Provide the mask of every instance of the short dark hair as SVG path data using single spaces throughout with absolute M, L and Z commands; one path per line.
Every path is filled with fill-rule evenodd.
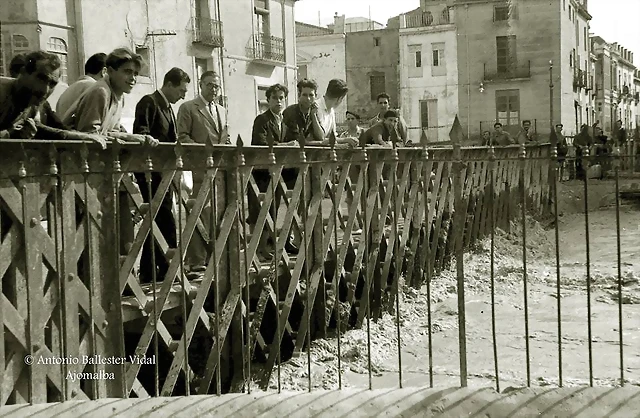
M 499 126 L 501 127 L 503 126 L 502 123 L 498 122 L 494 123 L 494 128 Z
M 561 123 L 557 123 L 555 126 L 556 128 L 559 127 L 563 128 L 563 124 Z
M 394 110 L 387 110 L 384 114 L 384 119 L 392 117 L 398 118 L 399 117 L 398 112 L 397 112 Z
M 353 112 L 349 111 L 347 111 L 346 114 L 346 116 L 351 115 L 357 120 L 360 120 L 360 115 L 357 114 Z
M 9 73 L 11 77 L 16 78 L 18 77 L 24 68 L 26 63 L 26 59 L 27 53 L 19 53 L 14 56 L 10 62 L 9 67 Z
M 484 133 L 491 134 L 490 131 L 486 130 L 484 130 L 483 132 L 482 130 L 482 135 L 486 134 Z
M 277 93 L 275 92 L 281 91 L 283 92 L 285 96 L 287 96 L 289 92 L 287 87 L 278 83 L 271 86 L 267 89 L 265 95 L 266 95 L 266 99 L 269 100 L 272 94 Z
M 304 78 L 297 83 L 297 90 L 299 94 L 301 93 L 303 88 L 309 88 L 317 92 L 318 86 L 315 80 Z
M 390 101 L 390 96 L 387 94 L 383 92 L 383 93 L 378 94 L 376 98 L 376 103 L 382 98 L 384 98 Z
M 340 79 L 333 79 L 329 81 L 327 88 L 326 94 L 329 98 L 333 98 L 335 99 L 344 97 L 348 93 L 348 89 L 347 85 L 345 81 Z
M 178 86 L 183 82 L 190 83 L 190 77 L 186 72 L 181 69 L 177 67 L 172 67 L 165 75 L 163 81 L 163 87 L 170 83 L 174 86 Z
M 111 68 L 117 70 L 122 66 L 130 62 L 132 62 L 136 65 L 138 69 L 141 69 L 144 63 L 143 58 L 139 55 L 134 53 L 126 48 L 117 48 L 110 53 L 107 57 L 106 62 L 106 67 Z
M 85 63 L 84 70 L 86 75 L 92 75 L 99 74 L 106 66 L 107 58 L 107 54 L 103 53 L 96 53 L 89 58 Z
M 205 78 L 209 77 L 220 78 L 220 77 L 215 71 L 209 70 L 204 72 L 203 72 L 200 77 L 199 81 L 202 82 Z
M 36 71 L 38 63 L 44 61 L 46 66 L 50 71 L 54 71 L 61 67 L 61 62 L 57 55 L 48 52 L 42 51 L 36 51 L 28 53 L 25 57 L 24 72 L 27 74 L 31 74 Z
M 527 122 L 530 126 L 531 125 L 531 121 L 529 120 L 523 120 L 522 125 L 526 124 Z

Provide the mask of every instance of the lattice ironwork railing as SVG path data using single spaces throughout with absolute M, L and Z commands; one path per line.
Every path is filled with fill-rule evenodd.
M 542 213 L 549 208 L 549 145 L 526 147 L 526 164 L 518 147 L 495 148 L 433 149 L 365 149 L 345 150 L 218 146 L 214 149 L 163 144 L 154 149 L 115 145 L 106 151 L 96 151 L 83 144 L 6 141 L 0 172 L 1 267 L 3 272 L 0 326 L 1 404 L 92 398 L 217 393 L 249 389 L 252 381 L 265 386 L 281 362 L 306 349 L 310 339 L 379 318 L 397 296 L 401 277 L 405 284 L 419 285 L 445 266 L 449 256 L 490 232 L 489 214 L 494 213 L 497 224 L 506 225 L 515 215 L 512 200 L 523 190 L 529 210 Z M 25 365 L 25 355 L 35 359 L 69 358 L 56 366 Z M 191 194 L 181 180 L 183 170 L 192 170 L 196 185 Z M 205 256 L 202 269 L 189 262 L 199 248 Z M 82 360 L 98 356 L 122 360 L 93 364 Z M 487 190 L 491 172 L 496 177 L 491 199 Z M 152 236 L 154 246 L 145 243 Z M 150 258 L 143 254 L 148 245 Z

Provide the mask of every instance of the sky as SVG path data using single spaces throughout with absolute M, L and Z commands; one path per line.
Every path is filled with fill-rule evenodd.
M 603 38 L 609 43 L 617 42 L 634 52 L 634 59 L 636 66 L 640 66 L 640 0 L 588 0 L 588 9 L 592 16 L 591 27 L 591 32 Z M 372 19 L 381 23 L 386 24 L 388 18 L 418 8 L 421 0 L 303 0 L 296 2 L 295 9 L 296 20 L 317 25 L 319 20 L 323 26 L 333 22 L 334 13 L 344 14 L 348 17 L 369 17 L 369 11 Z

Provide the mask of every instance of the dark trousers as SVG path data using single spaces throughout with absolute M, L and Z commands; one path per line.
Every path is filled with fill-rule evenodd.
M 159 281 L 163 280 L 167 272 L 169 264 L 155 239 L 152 240 L 155 244 L 155 266 L 152 263 L 152 251 L 151 246 L 152 232 L 151 230 L 143 246 L 140 264 L 140 274 L 141 282 L 147 283 L 152 281 L 152 272 L 155 267 L 156 270 L 156 279 Z M 169 248 L 176 248 L 177 244 L 176 229 L 176 224 L 173 216 L 172 209 L 173 204 L 171 194 L 171 188 L 163 199 L 155 219 L 157 225 L 165 239 Z M 149 188 L 144 173 L 134 173 L 144 202 L 149 204 Z M 151 176 L 151 185 L 152 199 L 155 194 L 162 179 L 162 175 L 154 171 Z

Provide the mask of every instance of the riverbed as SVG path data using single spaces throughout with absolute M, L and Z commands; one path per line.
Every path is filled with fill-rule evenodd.
M 587 260 L 583 186 L 579 183 L 561 184 L 559 201 L 560 263 L 560 313 L 559 317 L 554 227 L 551 220 L 527 220 L 527 292 L 528 312 L 525 312 L 524 272 L 522 256 L 522 225 L 515 221 L 509 232 L 497 230 L 495 236 L 494 286 L 496 341 L 500 388 L 527 385 L 527 363 L 525 329 L 525 316 L 528 320 L 530 385 L 535 386 L 558 386 L 561 354 L 563 386 L 588 385 L 590 381 L 587 294 Z M 594 385 L 618 385 L 621 378 L 616 224 L 615 197 L 612 181 L 590 183 L 589 203 L 591 335 L 591 374 Z M 492 327 L 490 239 L 486 238 L 465 255 L 466 333 L 468 376 L 468 386 L 496 386 Z M 624 383 L 640 385 L 640 211 L 636 205 L 625 203 L 620 209 L 623 363 Z M 459 348 L 457 314 L 456 274 L 453 266 L 433 278 L 431 289 L 432 370 L 434 387 L 460 386 Z M 402 386 L 426 386 L 430 385 L 427 288 L 417 289 L 404 287 L 400 303 Z M 395 315 L 386 314 L 382 319 L 370 324 L 371 382 L 373 388 L 391 388 L 400 385 Z M 369 384 L 369 358 L 366 325 L 361 329 L 349 331 L 340 337 L 342 386 L 367 388 Z M 335 337 L 312 342 L 312 388 L 338 388 L 337 341 Z M 282 390 L 308 390 L 306 353 L 283 364 L 280 369 Z M 270 390 L 277 388 L 277 370 L 273 371 Z

